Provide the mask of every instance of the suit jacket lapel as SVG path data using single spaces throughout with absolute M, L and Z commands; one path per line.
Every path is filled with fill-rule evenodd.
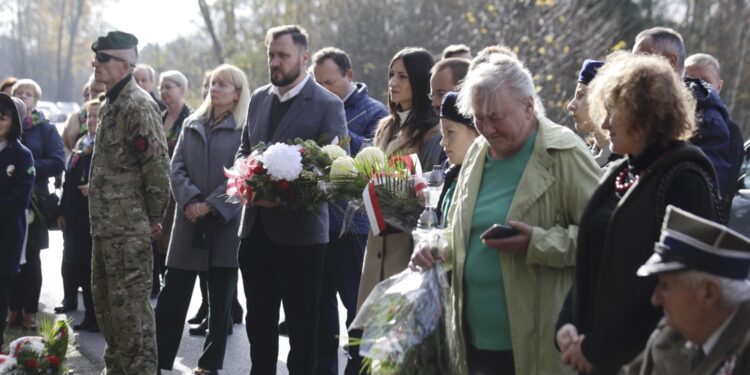
M 284 135 L 300 114 L 304 111 L 307 104 L 313 93 L 315 83 L 312 77 L 309 77 L 307 82 L 302 90 L 294 100 L 290 107 L 281 120 L 270 140 L 271 141 L 285 142 L 290 139 L 285 139 Z M 269 123 L 267 119 L 265 123 Z
M 270 142 L 269 125 L 270 113 L 272 102 L 274 97 L 271 84 L 269 86 L 262 104 L 259 108 L 261 108 L 257 121 L 254 125 L 254 129 L 249 129 L 251 142 L 253 142 L 252 146 L 261 141 L 266 142 Z M 253 134 L 257 135 L 257 138 L 253 137 Z

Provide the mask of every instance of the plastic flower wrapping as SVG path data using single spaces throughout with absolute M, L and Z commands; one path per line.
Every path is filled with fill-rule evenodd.
M 388 159 L 378 147 L 365 147 L 354 157 L 341 157 L 333 161 L 330 174 L 331 195 L 334 199 L 349 202 L 347 209 L 343 216 L 342 234 L 345 233 L 346 227 L 352 225 L 353 212 L 366 212 L 373 232 L 377 234 L 386 230 L 386 224 L 405 232 L 413 230 L 422 211 L 421 193 L 425 185 L 421 175 L 421 166 L 416 155 L 395 155 Z
M 330 195 L 319 185 L 327 180 L 332 160 L 324 150 L 313 140 L 295 139 L 294 144 L 277 143 L 269 145 L 261 142 L 253 148 L 253 152 L 246 158 L 237 159 L 233 167 L 224 171 L 227 181 L 227 191 L 228 201 L 249 206 L 261 198 L 291 209 L 317 210 L 321 204 L 328 201 Z
M 379 283 L 364 302 L 350 328 L 363 329 L 362 338 L 358 344 L 364 367 L 374 374 L 450 374 L 450 360 L 453 346 L 446 329 L 449 317 L 448 292 L 449 288 L 445 273 L 440 264 L 423 272 L 408 269 Z
M 47 319 L 42 321 L 39 330 L 40 336 L 27 336 L 16 339 L 9 346 L 9 357 L 0 357 L 0 374 L 37 375 L 57 375 L 65 373 L 64 361 L 67 352 L 70 330 L 70 320 L 59 320 L 55 322 Z

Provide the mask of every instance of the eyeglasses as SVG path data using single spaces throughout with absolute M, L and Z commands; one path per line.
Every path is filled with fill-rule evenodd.
M 96 61 L 100 63 L 106 63 L 113 59 L 116 61 L 125 62 L 132 66 L 136 66 L 128 61 L 128 60 L 102 52 L 96 52 L 95 57 Z
M 448 92 L 446 91 L 440 91 L 436 92 L 430 92 L 428 95 L 428 97 L 431 101 L 435 99 L 436 98 L 442 99 Z

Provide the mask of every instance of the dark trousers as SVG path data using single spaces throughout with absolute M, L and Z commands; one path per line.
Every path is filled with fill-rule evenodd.
M 158 368 L 171 370 L 180 344 L 186 317 L 196 279 L 200 272 L 182 270 L 174 268 L 167 268 L 164 278 L 163 286 L 159 294 L 155 311 L 158 360 Z M 215 370 L 222 369 L 226 346 L 232 299 L 237 283 L 237 270 L 233 268 L 212 268 L 207 272 L 201 272 L 208 284 L 208 330 L 204 344 L 203 351 L 198 362 L 199 367 L 209 370 Z
M 91 290 L 91 263 L 74 263 L 63 260 L 62 264 L 63 276 L 63 286 L 66 291 L 65 304 L 69 304 L 69 306 L 77 306 L 77 291 L 80 286 L 82 290 L 83 301 L 85 309 L 85 320 L 95 319 L 95 312 L 93 304 L 93 300 Z
M 64 296 L 63 297 L 63 307 L 68 308 L 77 309 L 78 303 L 77 293 L 78 287 L 73 280 L 77 277 L 71 263 L 64 260 L 61 263 L 61 272 L 63 287 Z
M 318 323 L 318 356 L 317 375 L 325 374 L 338 375 L 339 319 L 338 304 L 336 296 L 337 291 L 347 312 L 346 323 L 347 328 L 356 316 L 357 298 L 366 242 L 367 234 L 346 233 L 342 238 L 333 237 L 338 234 L 331 234 L 331 240 L 327 247 L 324 265 L 323 278 L 319 306 L 320 315 Z M 358 348 L 351 347 L 351 351 L 357 351 Z
M 0 274 L 0 350 L 1 352 L 4 342 L 4 333 L 6 325 L 6 321 L 8 309 L 8 305 L 10 282 L 12 276 L 8 275 L 4 275 Z
M 467 344 L 467 358 L 469 374 L 472 375 L 515 375 L 515 370 L 514 366 L 513 353 L 511 350 L 505 351 L 498 351 L 482 350 L 477 348 L 470 344 Z
M 313 374 L 316 368 L 317 342 L 318 303 L 326 248 L 325 244 L 302 246 L 286 246 L 275 243 L 268 238 L 260 223 L 256 221 L 249 236 L 240 242 L 239 261 L 247 304 L 246 327 L 250 343 L 251 375 L 275 374 L 277 364 L 279 336 L 278 328 L 280 303 L 283 303 L 289 333 L 290 351 L 287 360 L 287 365 L 290 375 Z
M 25 255 L 26 259 L 26 263 L 20 266 L 20 273 L 12 278 L 9 305 L 11 311 L 19 311 L 23 310 L 24 313 L 30 314 L 37 313 L 42 283 L 42 275 L 40 257 L 40 249 L 27 246 Z
M 161 280 L 164 276 L 166 269 L 165 260 L 166 262 L 166 255 L 161 253 L 159 247 L 159 241 L 152 241 L 153 268 L 152 279 L 152 294 L 158 294 L 160 290 L 161 286 Z

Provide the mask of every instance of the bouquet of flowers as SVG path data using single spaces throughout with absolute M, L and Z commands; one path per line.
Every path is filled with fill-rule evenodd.
M 350 201 L 348 210 L 357 210 L 366 212 L 374 235 L 384 231 L 386 223 L 402 231 L 409 232 L 414 228 L 422 210 L 420 195 L 426 185 L 421 176 L 421 167 L 416 155 L 397 155 L 387 160 L 385 155 L 378 147 L 365 147 L 353 158 L 344 155 L 334 159 L 331 165 L 329 178 L 332 198 Z M 345 221 L 344 225 L 350 224 Z
M 276 143 L 270 145 L 262 142 L 255 146 L 252 153 L 246 158 L 238 159 L 231 169 L 225 169 L 225 175 L 228 179 L 227 184 L 227 195 L 230 202 L 248 205 L 262 199 L 270 201 L 292 209 L 316 210 L 320 204 L 329 200 L 329 196 L 320 185 L 326 179 L 332 160 L 328 153 L 314 141 L 310 140 L 295 139 L 294 144 Z M 346 151 L 335 145 L 345 155 Z
M 39 331 L 42 336 L 27 336 L 16 339 L 9 346 L 9 356 L 0 356 L 0 373 L 5 374 L 32 375 L 57 375 L 65 373 L 64 361 L 67 352 L 70 329 L 70 322 L 66 320 L 59 320 L 54 323 L 50 320 L 43 320 Z
M 448 292 L 448 283 L 441 265 L 438 265 L 424 272 L 413 271 L 408 269 L 379 283 L 367 298 L 350 328 L 362 328 L 363 334 L 359 345 L 361 354 L 365 359 L 362 366 L 369 368 L 370 373 L 385 374 L 449 374 L 451 353 L 446 327 L 446 304 Z

